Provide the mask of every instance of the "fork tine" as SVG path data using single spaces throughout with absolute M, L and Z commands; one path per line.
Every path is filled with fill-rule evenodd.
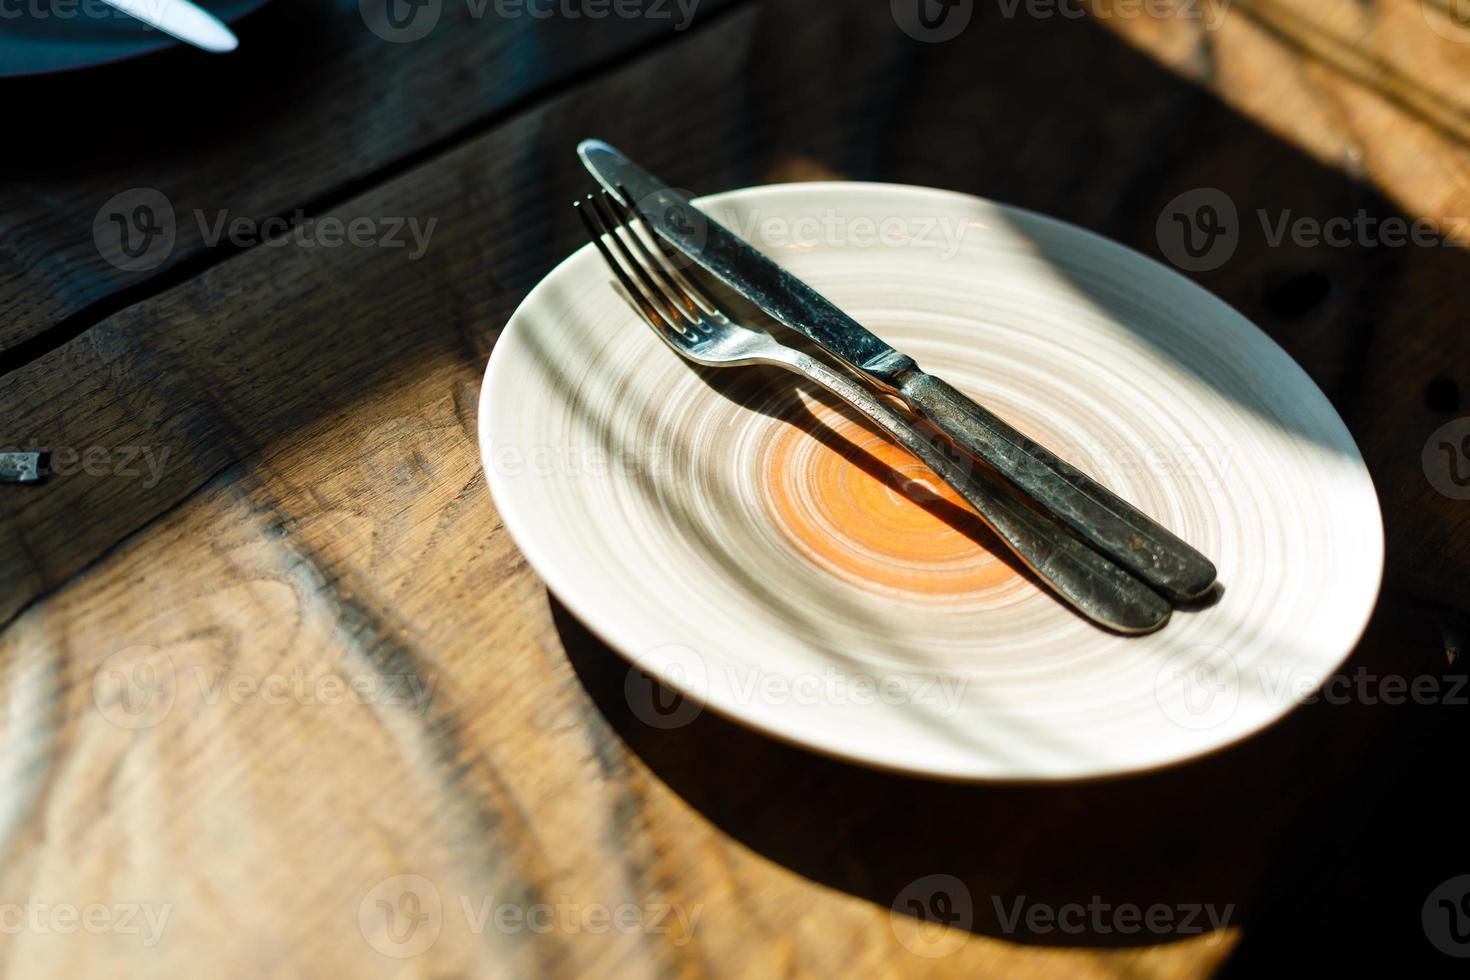
M 645 242 L 646 235 L 651 234 L 651 229 L 636 206 L 627 202 L 627 190 L 620 186 L 619 190 L 625 201 L 619 201 L 617 197 L 604 191 L 604 195 L 618 219 L 620 228 L 624 230 L 643 260 L 652 273 L 658 276 L 668 292 L 683 305 L 692 320 L 698 321 L 703 313 L 691 296 L 685 280 L 671 277 L 671 263 L 662 244 L 654 234 L 655 244 L 666 261 L 661 261 Z M 644 234 L 640 234 L 633 222 L 635 217 L 643 224 Z
M 615 235 L 602 216 L 592 207 L 584 207 L 584 201 L 573 201 L 573 208 L 577 212 L 588 232 L 590 239 L 606 264 L 615 275 L 631 299 L 635 301 L 645 319 L 656 329 L 666 332 L 677 332 L 677 328 L 653 305 L 628 274 L 606 245 L 603 238 L 604 234 Z M 592 195 L 588 195 L 587 202 L 593 202 Z
M 608 230 L 608 237 L 627 268 L 631 269 L 644 286 L 644 293 L 650 299 L 666 308 L 669 315 L 663 318 L 677 329 L 683 329 L 687 319 L 667 290 L 654 280 L 648 270 L 629 249 L 620 230 L 624 227 L 609 202 L 605 191 L 599 196 L 588 195 L 589 205 L 599 219 L 599 224 Z
M 632 230 L 633 225 L 625 221 L 626 225 L 643 250 L 666 277 L 674 283 L 674 288 L 686 302 L 691 302 L 703 308 L 703 312 L 710 315 L 721 314 L 720 308 L 702 292 L 678 267 L 679 257 L 668 244 L 661 239 L 625 186 L 619 183 L 618 191 L 624 211 L 638 222 L 644 230 L 642 237 Z M 651 241 L 665 261 L 659 263 L 642 243 L 645 237 Z M 690 309 L 698 319 L 700 313 L 691 304 Z

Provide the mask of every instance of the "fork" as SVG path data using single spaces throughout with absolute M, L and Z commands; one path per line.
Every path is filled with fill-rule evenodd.
M 797 373 L 822 387 L 858 411 L 955 489 L 989 527 L 1037 577 L 1084 616 L 1105 627 L 1124 633 L 1147 633 L 1167 623 L 1173 607 L 1147 585 L 1078 540 L 1059 525 L 1016 499 L 984 473 L 954 460 L 868 387 L 808 354 L 778 341 L 766 330 L 736 322 L 711 301 L 675 267 L 676 260 L 649 227 L 635 203 L 623 203 L 605 192 L 573 203 L 595 247 L 647 324 L 665 344 L 686 360 L 708 367 L 772 365 Z

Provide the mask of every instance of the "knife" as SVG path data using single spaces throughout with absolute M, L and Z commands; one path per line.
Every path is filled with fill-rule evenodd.
M 1146 515 L 939 378 L 922 371 L 913 359 L 892 348 L 810 287 L 698 209 L 686 193 L 672 189 L 605 142 L 589 138 L 577 148 L 584 165 L 603 187 L 626 204 L 636 205 L 659 237 L 779 322 L 803 334 L 928 420 L 959 446 L 983 460 L 1103 554 L 1173 600 L 1197 599 L 1212 589 L 1217 571 L 1209 559 Z
M 238 46 L 238 39 L 228 27 L 212 14 L 188 0 L 102 0 L 108 5 L 154 28 L 201 49 L 214 53 L 223 53 L 235 50 Z

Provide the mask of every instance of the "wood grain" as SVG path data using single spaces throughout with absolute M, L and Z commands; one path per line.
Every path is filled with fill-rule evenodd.
M 311 100 L 329 66 L 310 42 L 236 136 L 210 131 L 128 143 L 115 156 L 7 155 L 0 346 L 63 322 L 78 335 L 0 378 L 0 442 L 112 451 L 93 468 L 0 495 L 0 720 L 7 732 L 0 901 L 172 905 L 162 940 L 29 929 L 5 937 L 0 963 L 12 975 L 150 975 L 187 969 L 225 975 L 854 975 L 1206 976 L 1257 934 L 1342 921 L 1269 896 L 1283 877 L 1338 910 L 1336 852 L 1295 865 L 1345 812 L 1370 815 L 1326 835 L 1344 853 L 1428 856 L 1434 835 L 1398 824 L 1387 846 L 1375 822 L 1435 811 L 1452 743 L 1387 737 L 1410 723 L 1383 705 L 1307 708 L 1234 752 L 1149 779 L 1040 792 L 902 782 L 806 756 L 704 715 L 675 738 L 640 725 L 622 696 L 626 668 L 551 602 L 503 532 L 483 486 L 470 421 L 483 360 L 514 304 L 582 235 L 565 203 L 587 186 L 571 152 L 577 137 L 603 135 L 680 185 L 700 190 L 827 173 L 955 187 L 1047 211 L 1161 256 L 1153 225 L 1166 201 L 1195 186 L 1223 187 L 1242 212 L 1470 214 L 1458 132 L 1470 50 L 1425 30 L 1415 2 L 1365 5 L 1362 24 L 1313 23 L 1305 2 L 1237 10 L 1219 26 L 1000 18 L 984 8 L 962 38 L 927 46 L 896 32 L 884 4 L 750 3 L 530 107 L 487 97 L 506 56 L 543 38 L 530 25 L 350 54 L 355 70 Z M 1420 467 L 1420 446 L 1449 412 L 1425 402 L 1425 385 L 1446 376 L 1465 390 L 1463 250 L 1274 248 L 1245 234 L 1234 260 L 1198 278 L 1280 340 L 1343 408 L 1375 475 L 1390 525 L 1390 591 L 1466 607 L 1465 505 L 1435 493 Z M 96 260 L 89 233 L 96 192 L 144 179 L 193 188 L 230 187 L 225 206 L 263 215 L 320 202 L 313 215 L 438 217 L 428 256 L 410 263 L 399 250 L 286 246 L 205 255 L 132 292 Z M 1025 894 L 1051 905 L 1090 899 L 1234 904 L 1240 927 L 1191 939 L 1014 933 L 997 923 L 991 897 Z M 479 930 L 461 909 L 491 896 L 508 904 L 677 905 L 701 917 L 691 933 Z M 887 908 L 909 882 L 939 870 L 968 882 L 977 920 L 954 955 L 923 960 L 898 942 Z M 438 941 L 412 960 L 381 955 L 358 923 L 384 878 L 427 878 L 442 900 Z M 1433 624 L 1414 606 L 1385 602 L 1353 664 L 1414 675 L 1444 669 Z M 273 704 L 261 685 L 329 676 L 431 691 L 424 710 L 381 697 L 328 703 L 330 685 Z M 173 707 L 145 728 L 119 699 L 149 678 L 173 676 Z M 548 62 L 597 64 L 604 31 L 558 25 Z M 1409 919 L 1444 872 L 1372 904 L 1378 930 Z M 119 474 L 118 450 L 169 451 L 159 479 Z M 1337 54 L 1373 56 L 1356 75 L 1303 46 L 1331 26 Z M 105 298 L 121 307 L 93 323 L 83 311 Z M 343 131 L 346 106 L 372 121 Z
M 367 27 L 368 15 L 388 0 L 304 0 L 271 4 L 239 25 L 243 46 L 228 58 L 211 58 L 186 50 L 82 73 L 5 83 L 15 130 L 47 134 L 0 163 L 0 354 L 120 295 L 135 298 L 155 279 L 168 286 L 249 245 L 232 243 L 214 233 L 220 213 L 254 222 L 316 214 L 561 85 L 687 28 L 672 3 L 657 17 L 533 17 L 522 4 L 436 2 L 417 17 L 438 13 L 432 29 L 411 43 L 386 40 Z M 131 202 L 138 187 L 160 191 L 172 206 L 176 240 L 165 256 L 148 253 L 148 269 L 118 268 L 94 241 L 93 220 L 116 194 Z M 694 11 L 699 18 L 715 18 L 727 0 L 700 0 Z M 68 126 L 55 126 L 57 106 L 67 106 Z

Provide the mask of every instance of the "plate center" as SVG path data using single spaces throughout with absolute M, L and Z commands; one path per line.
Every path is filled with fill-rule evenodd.
M 969 600 L 1025 581 L 998 540 L 957 493 L 915 457 L 883 436 L 875 426 L 830 396 L 801 391 L 782 410 L 760 446 L 764 487 L 762 498 L 773 524 L 802 555 L 829 573 L 868 589 L 923 599 Z

